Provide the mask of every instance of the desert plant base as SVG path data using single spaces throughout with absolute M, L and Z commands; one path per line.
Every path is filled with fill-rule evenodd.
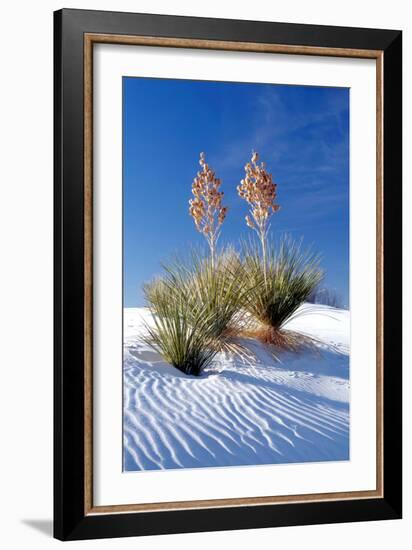
M 319 350 L 314 339 L 310 337 L 290 330 L 268 326 L 263 326 L 256 329 L 243 333 L 245 337 L 255 339 L 266 345 L 273 346 L 276 350 L 283 351 L 291 351 L 297 353 L 310 349 L 315 352 Z

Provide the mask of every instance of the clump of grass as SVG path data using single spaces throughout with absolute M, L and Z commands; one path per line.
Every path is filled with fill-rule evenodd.
M 184 373 L 190 375 L 199 375 L 205 367 L 210 364 L 217 352 L 212 345 L 214 320 L 206 310 L 199 308 L 196 315 L 191 311 L 190 307 L 183 294 L 175 293 L 171 299 L 168 286 L 164 281 L 158 280 L 149 286 L 146 293 L 153 319 L 153 326 L 146 325 L 146 333 L 143 340 L 161 354 L 166 361 Z
M 295 242 L 289 237 L 283 237 L 278 246 L 273 246 L 268 247 L 265 266 L 261 255 L 251 243 L 244 246 L 243 265 L 243 272 L 244 284 L 249 290 L 249 298 L 244 306 L 258 322 L 255 333 L 260 340 L 266 343 L 273 343 L 281 348 L 280 341 L 286 334 L 282 330 L 283 325 L 294 316 L 299 308 L 308 298 L 323 278 L 323 272 L 320 267 L 320 257 L 310 250 L 302 250 L 301 242 Z
M 145 295 L 154 319 L 154 328 L 148 330 L 147 342 L 163 355 L 166 361 L 187 374 L 199 374 L 203 368 L 211 362 L 216 353 L 223 351 L 242 354 L 243 348 L 236 338 L 247 325 L 247 310 L 243 307 L 248 301 L 248 289 L 243 286 L 243 267 L 237 255 L 232 250 L 227 250 L 215 258 L 202 258 L 198 253 L 193 253 L 188 261 L 178 259 L 166 266 L 163 277 L 144 286 Z

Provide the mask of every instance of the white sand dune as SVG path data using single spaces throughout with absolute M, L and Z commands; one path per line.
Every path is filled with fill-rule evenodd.
M 162 358 L 142 341 L 143 319 L 150 320 L 150 313 L 144 308 L 126 308 L 124 312 L 124 471 L 166 469 L 349 460 L 349 312 L 324 306 L 304 304 L 299 315 L 288 323 L 289 329 L 314 337 L 318 341 L 317 349 L 297 354 L 283 351 L 277 362 L 260 343 L 252 344 L 258 359 L 253 365 L 220 353 L 211 366 L 199 377 L 185 375 L 164 362 Z

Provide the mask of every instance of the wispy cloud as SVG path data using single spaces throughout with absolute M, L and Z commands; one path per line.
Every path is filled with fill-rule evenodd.
M 325 94 L 325 100 L 321 107 L 317 103 L 314 107 L 308 102 L 302 105 L 302 98 L 291 95 L 291 99 L 285 102 L 284 93 L 280 94 L 275 87 L 265 86 L 256 100 L 253 112 L 248 117 L 248 127 L 244 129 L 244 133 L 231 141 L 227 145 L 221 152 L 220 164 L 224 168 L 236 167 L 245 160 L 245 153 L 249 153 L 252 148 L 260 151 L 267 161 L 275 165 L 281 161 L 283 165 L 288 159 L 300 160 L 288 166 L 291 172 L 304 171 L 307 164 L 320 171 L 330 171 L 337 168 L 337 164 L 341 164 L 346 161 L 344 149 L 342 141 L 346 139 L 346 128 L 344 128 L 344 117 L 347 112 L 347 102 L 343 96 Z
M 249 157 L 252 149 L 257 149 L 272 171 L 279 185 L 279 198 L 288 196 L 288 201 L 293 203 L 293 208 L 296 214 L 300 209 L 314 209 L 309 218 L 319 217 L 326 206 L 343 205 L 347 204 L 348 192 L 349 147 L 348 138 L 348 95 L 344 93 L 325 93 L 323 103 L 316 102 L 312 104 L 306 95 L 303 96 L 291 89 L 291 94 L 280 93 L 276 87 L 265 86 L 257 97 L 253 107 L 253 112 L 248 114 L 248 126 L 242 134 L 229 141 L 221 151 L 217 163 L 221 169 L 229 173 L 242 167 Z

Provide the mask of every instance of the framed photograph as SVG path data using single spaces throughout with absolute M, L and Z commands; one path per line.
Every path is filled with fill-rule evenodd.
M 63 9 L 55 13 L 55 453 L 54 536 L 67 540 L 401 518 L 402 503 L 401 340 L 402 33 L 398 31 Z

